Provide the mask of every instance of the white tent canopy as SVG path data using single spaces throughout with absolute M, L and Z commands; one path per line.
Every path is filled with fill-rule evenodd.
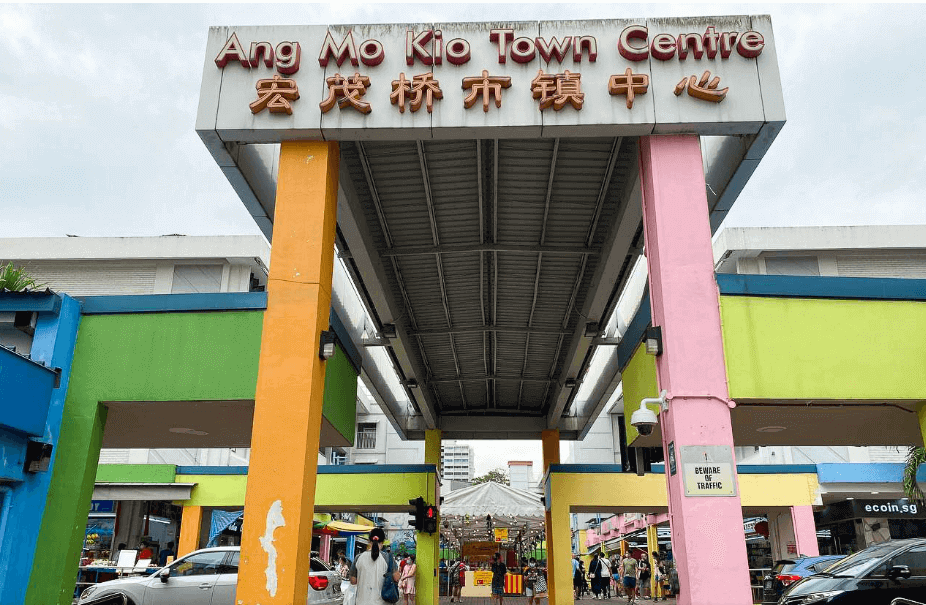
M 444 540 L 458 544 L 474 541 L 494 541 L 493 528 L 509 528 L 509 542 L 523 541 L 527 543 L 539 538 L 543 531 L 544 517 L 544 508 L 539 495 L 493 482 L 487 482 L 452 492 L 445 497 L 440 509 Z
M 487 482 L 452 492 L 446 495 L 440 509 L 441 517 L 457 516 L 484 517 L 490 514 L 493 518 L 500 517 L 516 517 L 542 520 L 544 516 L 544 508 L 539 495 L 493 482 Z

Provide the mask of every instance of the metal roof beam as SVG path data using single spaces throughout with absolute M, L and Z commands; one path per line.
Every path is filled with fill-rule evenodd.
M 500 332 L 526 334 L 561 335 L 569 335 L 573 333 L 563 330 L 509 326 L 503 326 L 487 325 L 489 326 L 454 327 L 443 329 L 432 329 L 408 330 L 407 334 L 411 336 L 428 336 L 437 335 L 491 333 Z
M 509 380 L 536 383 L 545 383 L 550 382 L 554 379 L 544 378 L 528 378 L 521 375 L 503 376 L 488 376 L 480 375 L 476 376 L 460 375 L 456 377 L 429 379 L 428 384 L 442 384 L 455 383 L 463 381 L 505 380 Z
M 597 255 L 601 253 L 601 249 L 596 247 L 582 247 L 555 245 L 525 245 L 498 243 L 488 244 L 482 243 L 480 244 L 447 244 L 431 246 L 401 246 L 380 250 L 379 254 L 384 257 L 409 256 L 422 256 L 460 253 L 493 252 L 536 253 L 564 256 L 589 255 Z

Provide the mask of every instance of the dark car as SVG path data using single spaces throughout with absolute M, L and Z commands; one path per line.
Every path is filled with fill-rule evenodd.
M 921 602 L 926 601 L 926 538 L 889 541 L 875 545 L 848 556 L 825 570 L 805 578 L 789 587 L 779 601 L 780 605 L 889 605 L 893 599 L 900 598 Z
M 786 588 L 805 577 L 823 571 L 836 562 L 844 558 L 844 555 L 828 555 L 813 557 L 803 557 L 777 561 L 771 571 L 763 577 L 763 605 L 770 604 L 775 605 Z

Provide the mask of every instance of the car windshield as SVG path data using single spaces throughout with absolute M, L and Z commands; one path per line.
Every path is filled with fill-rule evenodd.
M 330 568 L 323 562 L 319 559 L 315 558 L 310 559 L 310 572 L 323 572 L 330 571 Z
M 825 570 L 827 574 L 851 576 L 852 577 L 860 577 L 874 569 L 881 558 L 897 549 L 897 544 L 884 543 L 886 544 L 876 546 L 857 552 L 838 562 Z
M 778 561 L 772 570 L 773 575 L 782 575 L 787 573 L 792 570 L 796 567 L 796 563 L 792 561 Z

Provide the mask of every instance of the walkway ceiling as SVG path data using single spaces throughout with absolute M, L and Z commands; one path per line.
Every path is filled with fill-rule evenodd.
M 568 420 L 590 411 L 570 408 L 568 398 L 576 388 L 593 339 L 611 314 L 620 289 L 642 248 L 641 208 L 633 193 L 638 175 L 635 138 L 562 139 L 342 142 L 341 188 L 344 195 L 338 210 L 342 239 L 384 334 L 388 337 L 407 384 L 412 384 L 422 423 L 405 427 L 411 434 L 438 425 L 448 438 L 537 437 L 541 429 L 558 428 L 574 439 L 581 426 Z

